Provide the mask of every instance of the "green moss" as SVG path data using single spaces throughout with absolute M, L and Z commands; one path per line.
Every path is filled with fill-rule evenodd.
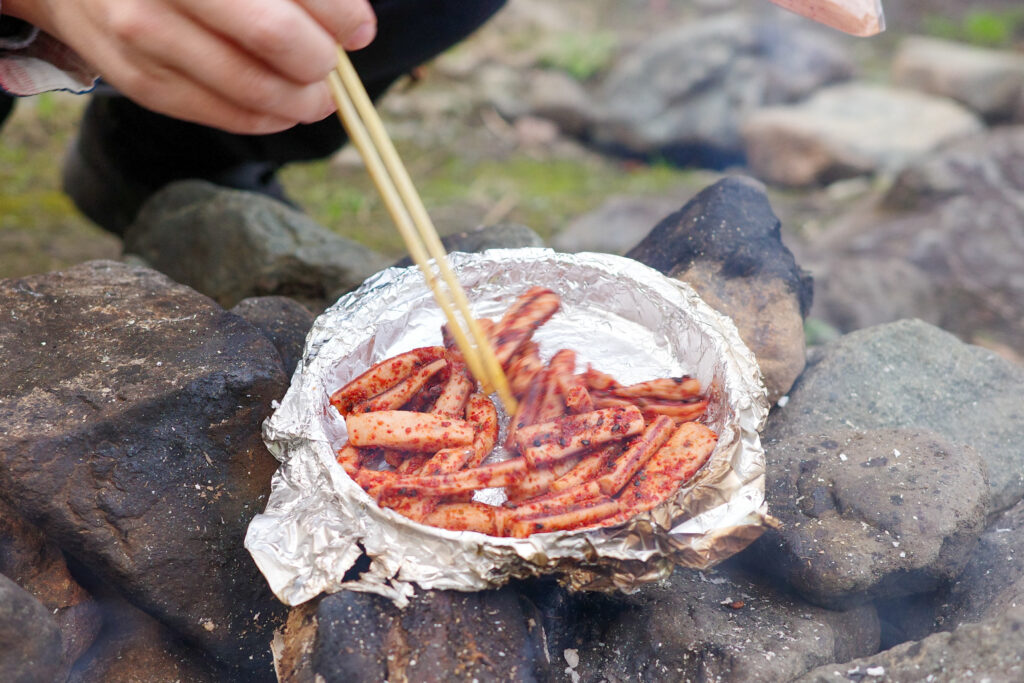
M 471 160 L 465 156 L 452 156 L 431 166 L 429 173 L 410 172 L 440 234 L 469 230 L 485 222 L 508 220 L 527 225 L 547 240 L 578 215 L 595 208 L 613 194 L 639 195 L 666 194 L 678 189 L 682 199 L 706 183 L 706 174 L 676 169 L 666 164 L 653 165 L 626 164 L 595 157 L 577 159 L 540 159 L 521 151 L 503 159 Z M 363 168 L 333 168 L 327 161 L 288 167 L 283 178 L 288 191 L 315 219 L 336 232 L 392 256 L 401 255 L 405 249 Z M 402 149 L 405 159 L 417 159 L 422 150 Z
M 1024 9 L 1014 8 L 1003 10 L 973 9 L 957 20 L 938 14 L 925 15 L 923 23 L 925 32 L 936 37 L 965 42 L 983 47 L 1000 48 L 1011 46 L 1015 40 L 1024 35 Z
M 540 66 L 563 70 L 578 80 L 585 81 L 593 78 L 608 68 L 619 46 L 619 39 L 614 33 L 606 31 L 598 31 L 587 33 L 561 33 L 551 36 L 543 45 L 539 55 L 538 62 Z

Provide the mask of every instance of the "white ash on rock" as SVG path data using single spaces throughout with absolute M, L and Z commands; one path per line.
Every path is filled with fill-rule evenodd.
M 948 683 L 969 680 L 1008 683 L 1024 680 L 1024 608 L 1017 607 L 998 617 L 974 624 L 966 624 L 952 632 L 934 634 L 920 641 L 905 643 L 870 657 L 855 660 L 839 665 L 827 665 L 819 667 L 796 679 L 793 683 L 831 683 L 877 681 Z
M 797 265 L 792 252 L 782 243 L 780 222 L 773 212 L 763 189 L 756 181 L 740 178 L 726 178 L 705 189 L 676 212 L 663 219 L 627 256 L 692 285 L 707 303 L 733 320 L 742 339 L 754 354 L 764 375 L 769 399 L 773 403 L 786 393 L 804 368 L 805 352 L 803 321 L 811 304 L 813 288 L 810 276 Z
M 771 513 L 783 523 L 779 530 L 769 530 L 740 557 L 748 565 L 781 577 L 807 600 L 826 607 L 839 608 L 933 591 L 955 579 L 965 567 L 983 529 L 987 510 L 988 488 L 981 459 L 971 447 L 950 442 L 934 433 L 900 429 L 836 430 L 766 440 L 766 497 Z
M 248 521 L 263 507 L 277 463 L 262 443 L 259 426 L 288 386 L 278 354 L 269 341 L 245 320 L 220 308 L 212 300 L 151 270 L 109 262 L 90 262 L 62 272 L 0 281 L 0 430 L 0 496 L 82 566 L 163 623 L 254 681 L 273 677 L 266 642 L 286 611 L 274 598 L 242 544 Z
M 300 298 L 318 307 L 330 293 L 351 289 L 387 264 L 385 259 L 362 245 L 336 235 L 287 204 L 260 194 L 224 188 L 204 181 L 189 180 L 170 183 L 147 200 L 132 225 L 125 231 L 125 253 L 140 255 L 152 267 L 230 307 L 250 296 L 285 295 Z
M 762 439 L 767 442 L 845 429 L 866 431 L 887 428 L 902 428 L 934 432 L 954 444 L 970 445 L 980 456 L 987 469 L 990 493 L 990 514 L 1011 507 L 1024 497 L 1024 443 L 1019 436 L 1024 432 L 1024 369 L 983 348 L 965 344 L 949 333 L 917 320 L 905 320 L 849 333 L 816 351 L 789 396 L 788 405 L 770 413 Z

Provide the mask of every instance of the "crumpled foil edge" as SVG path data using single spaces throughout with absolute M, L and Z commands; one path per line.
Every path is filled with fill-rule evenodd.
M 548 285 L 561 293 L 567 310 L 619 298 L 618 313 L 659 303 L 653 325 L 666 326 L 665 338 L 685 337 L 721 400 L 711 421 L 720 439 L 711 460 L 674 498 L 616 528 L 535 535 L 526 539 L 500 538 L 423 526 L 379 506 L 335 463 L 335 451 L 344 441 L 343 421 L 330 413 L 329 393 L 396 348 L 439 343 L 440 312 L 422 322 L 417 316 L 431 302 L 419 270 L 387 268 L 341 299 L 316 320 L 288 392 L 264 426 L 264 441 L 282 465 L 274 476 L 266 510 L 251 521 L 244 543 L 278 599 L 293 606 L 325 593 L 346 589 L 380 594 L 403 606 L 420 589 L 479 590 L 499 586 L 508 580 L 555 572 L 567 586 L 578 589 L 631 591 L 669 574 L 676 565 L 699 569 L 710 568 L 756 539 L 768 524 L 764 492 L 764 454 L 758 437 L 769 407 L 758 365 L 731 321 L 705 304 L 691 287 L 632 260 L 605 254 L 563 254 L 544 249 L 502 249 L 473 254 L 450 254 L 450 261 L 473 302 L 493 300 L 488 315 L 499 313 L 517 295 L 533 284 Z M 410 344 L 404 337 L 428 334 L 436 340 Z M 352 570 L 362 556 L 370 557 L 369 568 Z M 597 366 L 618 375 L 613 364 Z

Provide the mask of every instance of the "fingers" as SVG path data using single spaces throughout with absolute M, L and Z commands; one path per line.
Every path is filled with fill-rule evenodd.
M 311 83 L 324 79 L 336 62 L 334 38 L 306 11 L 292 0 L 219 0 L 215 3 L 204 0 L 169 0 L 179 5 L 195 22 L 204 26 L 211 32 L 220 35 L 283 76 L 301 83 Z
M 368 0 L 297 0 L 301 5 L 329 32 L 336 42 L 347 50 L 357 50 L 366 47 L 376 35 L 376 16 Z
M 327 86 L 320 80 L 307 84 L 299 83 L 282 76 L 231 43 L 191 22 L 187 17 L 168 11 L 151 13 L 144 22 L 136 23 L 132 36 L 134 47 L 143 58 L 134 60 L 136 64 L 151 64 L 190 80 L 203 89 L 217 94 L 238 108 L 297 122 L 309 123 L 322 119 L 334 109 Z M 152 75 L 144 73 L 141 81 L 132 88 L 137 92 L 154 88 L 148 80 Z

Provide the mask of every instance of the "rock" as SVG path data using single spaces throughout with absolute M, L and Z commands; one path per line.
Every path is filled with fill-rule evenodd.
M 1020 681 L 1024 675 L 1024 608 L 1017 607 L 998 618 L 975 624 L 967 624 L 950 633 L 935 634 L 916 642 L 909 642 L 867 658 L 856 659 L 841 666 L 831 665 L 821 666 L 798 678 L 794 683 L 835 683 L 845 681 L 926 681 L 945 682 L 967 680 Z
M 22 682 L 57 680 L 62 665 L 61 660 L 62 648 L 60 631 L 44 606 L 7 577 L 0 573 L 0 680 Z
M 741 160 L 744 151 L 739 131 L 743 116 L 761 106 L 800 100 L 822 85 L 850 77 L 853 69 L 848 58 L 834 42 L 817 33 L 751 16 L 731 14 L 686 23 L 656 35 L 619 60 L 594 97 L 597 110 L 590 137 L 600 145 L 642 156 L 655 156 L 683 163 L 721 168 Z
M 125 251 L 139 254 L 157 269 L 174 279 L 212 297 L 225 307 L 231 307 L 246 297 L 279 294 L 315 301 L 324 299 L 330 292 L 357 287 L 367 277 L 386 265 L 384 258 L 362 246 L 333 234 L 303 214 L 280 202 L 262 195 L 219 187 L 198 179 L 171 183 L 147 200 L 135 221 L 125 232 Z
M 11 506 L 0 500 L 0 573 L 9 578 L 40 602 L 60 630 L 61 644 L 60 670 L 66 673 L 74 662 L 92 645 L 102 625 L 102 616 L 98 605 L 84 588 L 73 579 L 60 549 L 46 538 L 39 529 L 22 518 Z
M 249 322 L 267 337 L 278 351 L 286 375 L 291 376 L 302 357 L 306 336 L 314 321 L 312 313 L 301 304 L 286 297 L 269 296 L 246 298 L 230 310 Z
M 915 317 L 936 325 L 941 323 L 946 302 L 929 277 L 921 268 L 902 258 L 880 256 L 871 258 L 840 254 L 828 256 L 827 266 L 815 272 L 816 289 L 812 314 L 827 321 L 843 332 L 847 332 L 901 319 Z
M 848 428 L 858 430 L 901 428 L 932 431 L 955 443 L 972 446 L 985 462 L 988 472 L 992 512 L 1009 508 L 1024 496 L 1024 446 L 1019 435 L 1024 432 L 1024 368 L 1015 366 L 987 350 L 961 343 L 953 335 L 920 321 L 906 320 L 849 333 L 821 349 L 819 356 L 811 361 L 791 392 L 787 406 L 770 414 L 764 433 L 766 439 L 784 439 Z
M 891 302 L 900 303 L 907 315 L 926 318 L 970 341 L 1002 344 L 1010 348 L 1024 347 L 1024 276 L 1018 266 L 1024 258 L 1024 126 L 1000 128 L 950 146 L 914 162 L 899 175 L 880 208 L 830 230 L 813 245 L 827 265 L 821 275 L 825 301 L 829 300 L 831 270 L 841 274 L 849 261 L 862 260 L 884 264 L 901 261 L 906 264 L 901 270 L 917 271 L 927 277 L 927 286 L 913 277 L 905 286 L 893 281 Z M 868 278 L 859 283 L 847 276 L 838 283 L 847 300 L 877 301 L 879 286 Z M 907 293 L 926 286 L 940 308 L 925 305 L 920 314 L 906 307 L 912 304 Z
M 956 196 L 969 195 L 988 201 L 1001 197 L 1018 197 L 1024 193 L 1024 126 L 1007 126 L 996 128 L 942 148 L 919 159 L 904 169 L 895 180 L 884 201 L 884 208 L 896 210 L 931 209 Z
M 67 552 L 141 608 L 255 680 L 272 676 L 267 648 L 272 630 L 284 615 L 242 544 L 249 520 L 263 505 L 276 464 L 262 443 L 259 426 L 288 386 L 277 353 L 269 341 L 246 321 L 219 308 L 211 300 L 152 271 L 110 262 L 91 262 L 57 273 L 0 281 L 0 362 L 6 370 L 0 374 L 0 495 Z
M 546 680 L 547 661 L 536 623 L 531 627 L 524 615 L 519 596 L 510 588 L 472 593 L 432 592 L 424 593 L 402 612 L 381 597 L 345 591 L 324 597 L 315 608 L 315 626 L 312 621 L 312 606 L 291 616 L 284 637 L 281 683 L 311 683 L 315 680 L 340 681 L 421 680 L 425 681 L 482 680 Z
M 969 564 L 942 600 L 937 617 L 944 628 L 951 628 L 965 623 L 986 620 L 1003 615 L 1009 608 L 1024 607 L 1024 502 L 1020 502 L 993 522 L 982 536 Z
M 753 112 L 745 119 L 742 131 L 748 162 L 755 175 L 768 182 L 794 186 L 827 183 L 846 177 L 882 171 L 894 172 L 918 157 L 954 140 L 979 132 L 983 127 L 977 117 L 951 100 L 867 83 L 850 83 L 822 89 L 806 101 L 794 105 L 765 107 Z
M 594 116 L 594 105 L 589 94 L 579 82 L 563 71 L 551 69 L 538 69 L 530 71 L 526 78 L 524 101 L 525 110 L 536 116 L 553 121 L 564 132 L 571 135 L 582 135 L 592 123 Z
M 889 429 L 863 431 L 833 430 L 764 441 L 767 462 L 766 495 L 770 511 L 782 524 L 782 529 L 767 531 L 743 556 L 751 567 L 760 567 L 784 579 L 810 602 L 830 608 L 847 608 L 872 601 L 930 592 L 955 579 L 966 565 L 985 525 L 988 489 L 979 455 L 969 446 L 955 445 L 929 432 Z
M 457 252 L 476 253 L 491 249 L 535 247 L 543 247 L 544 243 L 540 236 L 528 227 L 514 223 L 500 223 L 492 226 L 484 226 L 474 230 L 446 235 L 441 241 L 447 252 Z M 409 267 L 413 265 L 411 258 L 406 257 L 396 263 L 394 267 Z
M 184 643 L 181 638 L 154 619 L 114 594 L 108 592 L 103 594 L 104 609 L 107 616 L 100 639 L 86 655 L 76 663 L 68 678 L 68 683 L 106 683 L 112 681 L 178 681 L 192 683 L 216 683 L 227 680 L 238 680 L 238 676 L 218 668 L 203 652 Z
M 1007 121 L 1017 113 L 1024 96 L 1024 55 L 1014 52 L 988 49 L 950 41 L 920 36 L 911 36 L 902 40 L 892 65 L 892 77 L 894 85 L 915 89 L 956 100 L 989 122 Z
M 644 240 L 625 254 L 666 274 L 690 283 L 710 305 L 735 321 L 741 337 L 754 353 L 764 375 L 770 401 L 774 402 L 787 392 L 804 367 L 804 339 L 802 323 L 811 304 L 812 286 L 810 276 L 798 267 L 792 254 L 782 242 L 780 225 L 763 191 L 756 183 L 738 178 L 726 178 L 701 192 L 681 209 L 658 224 Z
M 581 680 L 691 680 L 751 682 L 789 680 L 820 664 L 841 661 L 876 652 L 878 643 L 878 623 L 874 608 L 867 606 L 844 612 L 825 610 L 805 603 L 769 586 L 762 580 L 736 570 L 706 574 L 680 569 L 666 582 L 643 589 L 635 595 L 601 599 L 591 595 L 580 598 L 572 616 L 578 623 L 577 639 L 566 648 L 559 642 L 555 651 L 575 650 L 580 664 L 571 667 Z
M 552 239 L 552 245 L 556 250 L 570 253 L 587 251 L 622 254 L 639 243 L 659 221 L 678 209 L 679 203 L 671 199 L 624 196 L 614 196 L 607 200 L 598 208 L 575 219 Z

